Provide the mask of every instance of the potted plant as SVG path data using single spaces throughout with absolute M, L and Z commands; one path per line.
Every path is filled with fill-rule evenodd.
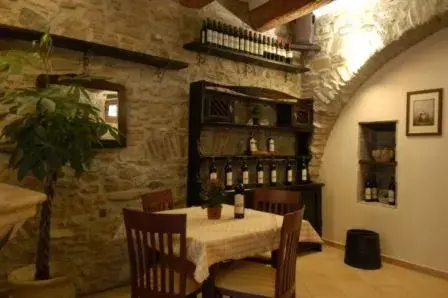
M 107 124 L 99 115 L 99 109 L 93 105 L 87 92 L 80 84 L 84 81 L 95 79 L 86 75 L 67 78 L 66 86 L 48 84 L 44 87 L 14 88 L 9 79 L 11 75 L 22 74 L 25 66 L 40 69 L 47 77 L 51 71 L 50 59 L 52 48 L 52 40 L 49 34 L 45 32 L 39 42 L 33 43 L 33 51 L 8 51 L 0 54 L 0 105 L 8 107 L 8 111 L 0 116 L 0 121 L 8 123 L 3 127 L 0 137 L 14 144 L 9 163 L 10 167 L 17 170 L 17 175 L 19 182 L 29 175 L 38 180 L 48 198 L 42 205 L 40 211 L 39 232 L 35 264 L 15 270 L 9 274 L 8 279 L 12 287 L 13 298 L 32 297 L 75 297 L 75 289 L 72 281 L 65 273 L 61 265 L 50 262 L 50 228 L 55 189 L 58 179 L 64 168 L 72 169 L 77 177 L 88 169 L 95 154 L 94 146 L 98 143 L 102 135 L 108 132 L 119 141 L 119 133 L 117 129 Z
M 222 209 L 222 205 L 225 201 L 226 197 L 225 187 L 216 180 L 213 180 L 209 182 L 205 182 L 201 184 L 201 192 L 202 208 L 207 208 L 207 213 L 208 219 L 216 220 L 221 218 Z

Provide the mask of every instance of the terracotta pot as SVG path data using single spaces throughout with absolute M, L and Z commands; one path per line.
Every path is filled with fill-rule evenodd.
M 207 211 L 208 219 L 212 220 L 216 220 L 221 218 L 222 208 L 223 207 L 207 207 Z
M 34 264 L 19 268 L 11 272 L 8 276 L 8 281 L 11 287 L 10 298 L 46 298 L 50 297 L 55 298 L 76 298 L 76 291 L 72 279 L 65 275 L 61 265 L 57 263 L 51 263 L 51 269 L 52 279 L 46 280 L 34 281 L 35 268 Z

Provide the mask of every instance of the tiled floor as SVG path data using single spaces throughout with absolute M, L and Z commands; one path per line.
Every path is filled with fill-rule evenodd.
M 343 261 L 343 251 L 330 247 L 325 247 L 323 253 L 314 253 L 298 257 L 298 273 L 297 280 L 298 284 L 297 297 L 304 298 L 448 298 L 448 281 L 385 263 L 382 269 L 371 271 L 360 270 L 345 265 Z M 129 288 L 121 288 L 115 290 L 91 296 L 88 298 L 129 298 Z

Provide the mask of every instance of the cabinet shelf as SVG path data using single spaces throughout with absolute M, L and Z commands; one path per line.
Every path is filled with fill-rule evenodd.
M 237 129 L 256 130 L 269 130 L 276 131 L 297 132 L 312 132 L 312 127 L 307 126 L 301 127 L 281 126 L 277 126 L 249 125 L 243 124 L 227 123 L 218 122 L 216 123 L 202 123 L 203 128 L 214 128 L 212 127 L 219 128 Z
M 201 154 L 200 159 L 213 159 L 217 160 L 234 159 L 251 159 L 270 160 L 281 160 L 292 159 L 296 159 L 296 155 L 280 155 L 274 154 L 272 155 L 202 155 Z
M 248 191 L 252 191 L 256 189 L 296 189 L 309 185 L 313 185 L 314 187 L 318 184 L 310 183 L 305 183 L 303 184 L 281 185 L 277 185 L 273 186 L 266 184 L 267 185 L 258 186 L 255 184 L 250 184 L 246 186 L 245 185 L 245 190 Z M 225 192 L 230 193 L 234 192 L 233 188 L 232 190 L 225 190 Z
M 374 165 L 389 166 L 393 166 L 393 167 L 397 166 L 397 162 L 395 161 L 386 162 L 370 160 L 359 160 L 359 164 L 370 165 Z
M 303 73 L 309 71 L 309 68 L 299 65 L 294 65 L 272 60 L 257 56 L 239 52 L 229 49 L 221 48 L 214 46 L 200 43 L 199 41 L 194 41 L 184 45 L 184 49 L 191 51 L 202 53 L 239 62 L 242 62 L 261 66 L 267 68 L 283 71 L 290 73 Z

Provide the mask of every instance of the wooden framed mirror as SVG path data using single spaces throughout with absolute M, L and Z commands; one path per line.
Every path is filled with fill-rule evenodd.
M 90 81 L 84 81 L 79 84 L 86 88 L 93 103 L 98 108 L 102 118 L 110 125 L 116 127 L 120 133 L 120 141 L 115 140 L 109 133 L 102 136 L 100 143 L 102 144 L 96 147 L 101 148 L 119 148 L 126 147 L 126 135 L 127 131 L 126 116 L 126 98 L 125 87 L 122 85 L 103 80 L 92 80 Z M 73 74 L 62 74 L 60 75 L 49 75 L 47 78 L 44 74 L 37 77 L 37 86 L 42 87 L 47 84 L 62 85 L 69 85 L 61 79 L 76 76 Z

